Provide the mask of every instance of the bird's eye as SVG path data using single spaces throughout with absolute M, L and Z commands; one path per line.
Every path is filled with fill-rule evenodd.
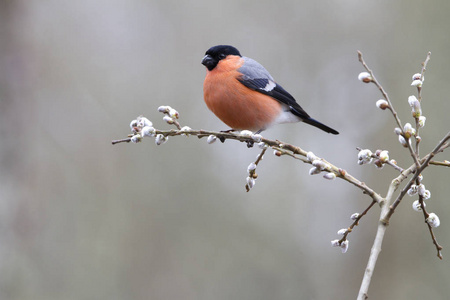
M 219 60 L 226 58 L 226 55 L 222 53 L 223 54 L 219 54 L 218 56 Z

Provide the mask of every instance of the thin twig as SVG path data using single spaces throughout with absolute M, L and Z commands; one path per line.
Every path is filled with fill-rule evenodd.
M 435 161 L 431 160 L 429 163 L 429 164 L 434 165 L 448 167 L 450 167 L 450 161 L 446 160 L 442 161 L 444 162 L 439 161 Z
M 311 162 L 307 159 L 297 155 L 289 151 L 287 151 L 281 148 L 273 146 L 272 149 L 279 151 L 279 155 L 286 155 L 291 157 L 297 160 L 299 160 L 305 163 L 309 163 Z
M 373 72 L 368 66 L 364 60 L 363 58 L 363 54 L 359 51 L 357 51 L 359 60 L 363 66 L 371 76 L 373 84 L 374 83 L 375 84 L 382 94 L 384 98 L 388 103 L 389 104 L 389 108 L 391 111 L 394 117 L 397 124 L 402 130 L 403 132 L 403 127 L 399 118 L 397 114 L 387 93 L 381 85 L 377 80 Z
M 266 147 L 264 147 L 254 163 L 256 167 L 260 162 L 261 162 L 265 153 L 268 148 Z M 255 179 L 258 177 L 256 173 L 256 168 L 252 170 L 250 170 L 249 175 L 249 177 Z M 249 192 L 251 188 L 248 183 L 245 186 L 247 192 Z
M 370 75 L 372 79 L 371 82 L 375 84 L 382 94 L 384 98 L 388 103 L 389 105 L 389 109 L 393 115 L 394 118 L 397 124 L 401 130 L 404 137 L 405 135 L 404 128 L 402 125 L 401 121 L 398 116 L 397 112 L 396 112 L 392 103 L 387 93 L 381 85 L 377 80 L 373 72 L 368 66 L 364 60 L 361 52 L 357 50 L 358 54 L 358 58 L 361 63 Z M 417 167 L 419 167 L 418 157 L 417 156 L 414 150 L 411 145 L 410 140 L 409 138 L 407 141 L 407 146 L 414 161 Z
M 117 143 L 122 143 L 126 142 L 127 143 L 131 142 L 131 138 L 123 138 L 125 139 L 114 140 L 112 141 L 112 145 L 119 144 Z
M 199 138 L 207 137 L 211 135 L 217 136 L 222 141 L 229 139 L 236 140 L 242 142 L 250 143 L 253 142 L 252 138 L 247 135 L 242 135 L 237 132 L 221 132 L 201 130 L 158 130 L 156 129 L 154 133 L 156 135 L 161 134 L 165 136 L 171 136 L 188 135 L 196 136 Z M 362 190 L 364 194 L 368 195 L 375 201 L 380 204 L 383 199 L 381 196 L 363 182 L 360 181 L 346 171 L 322 159 L 325 163 L 329 165 L 329 169 L 328 171 L 334 173 L 337 177 L 347 181 Z M 290 153 L 292 157 L 299 155 L 305 157 L 307 156 L 307 152 L 301 148 L 278 140 L 271 140 L 263 138 L 260 140 L 271 148 L 286 151 Z M 131 141 L 131 138 L 112 141 L 114 144 Z M 311 164 L 308 160 L 301 160 L 304 162 Z
M 340 244 L 346 240 L 349 233 L 352 232 L 354 227 L 360 224 L 359 223 L 359 222 L 367 213 L 374 205 L 376 202 L 374 199 L 365 210 L 355 218 L 354 222 L 349 226 L 347 230 L 343 236 L 339 241 L 339 245 Z
M 423 196 L 421 195 L 419 195 L 419 203 L 420 203 L 424 218 L 431 236 L 434 245 L 435 245 L 437 252 L 437 254 L 438 258 L 442 260 L 443 258 L 441 250 L 444 248 L 438 243 L 433 231 L 433 227 L 426 221 L 429 216 L 429 214 L 426 209 Z
M 382 163 L 390 166 L 396 170 L 403 173 L 404 169 L 397 165 L 395 160 L 388 160 Z M 380 159 L 380 158 L 376 153 L 372 153 L 371 157 L 376 159 Z M 357 147 L 356 146 L 356 150 L 361 151 L 362 149 L 363 148 Z
M 421 77 L 422 82 L 424 82 L 424 74 L 426 70 L 427 65 L 431 57 L 431 52 L 428 52 L 427 56 L 424 62 L 422 62 Z M 419 117 L 415 117 L 416 137 L 419 136 L 420 127 L 419 124 Z M 422 100 L 422 85 L 418 85 L 417 88 L 418 97 L 418 101 L 421 102 Z M 419 149 L 420 139 L 416 138 L 415 151 L 416 157 L 419 157 Z
M 400 172 L 402 172 L 405 170 L 399 166 L 395 163 L 394 163 L 390 160 L 389 160 L 384 163 L 392 167 L 396 170 Z
M 414 175 L 402 190 L 394 202 L 390 205 L 389 210 L 385 217 L 383 218 L 384 222 L 388 223 L 390 218 L 393 214 L 397 206 L 398 206 L 410 187 L 416 180 L 422 171 L 429 165 L 429 161 L 438 153 L 443 151 L 449 145 L 445 143 L 450 139 L 450 132 L 448 132 L 432 151 L 423 158 L 420 163 L 420 167 L 416 169 L 415 164 L 406 170 L 412 170 L 415 174 Z
M 428 52 L 425 60 L 422 64 L 421 77 L 422 83 L 424 80 L 424 76 L 426 69 L 427 65 L 431 58 L 431 52 Z M 422 87 L 420 86 L 418 86 L 418 98 L 419 102 L 420 102 L 422 98 L 421 93 Z

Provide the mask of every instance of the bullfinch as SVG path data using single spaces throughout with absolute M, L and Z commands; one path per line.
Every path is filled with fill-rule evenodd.
M 333 134 L 338 134 L 337 131 L 317 121 L 309 116 L 296 101 L 283 87 L 276 83 L 268 71 L 255 60 L 241 55 L 235 47 L 227 45 L 217 45 L 206 51 L 202 63 L 207 69 L 203 87 L 204 95 L 204 100 L 207 106 L 217 117 L 234 130 L 250 130 L 258 133 L 276 124 L 298 122 L 304 122 Z

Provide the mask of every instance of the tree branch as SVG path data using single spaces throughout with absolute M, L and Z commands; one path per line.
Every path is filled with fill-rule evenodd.
M 297 146 L 282 142 L 278 140 L 270 140 L 246 130 L 239 132 L 221 132 L 202 130 L 193 130 L 186 126 L 182 128 L 178 121 L 179 115 L 177 111 L 168 106 L 161 106 L 157 110 L 165 114 L 164 119 L 168 124 L 176 126 L 177 129 L 167 130 L 161 130 L 153 128 L 153 123 L 141 116 L 131 122 L 130 126 L 133 133 L 126 138 L 112 141 L 113 145 L 121 143 L 139 143 L 146 137 L 154 137 L 157 146 L 167 142 L 169 137 L 180 136 L 196 136 L 200 139 L 206 137 L 208 143 L 213 143 L 218 139 L 223 143 L 227 140 L 234 140 L 245 143 L 248 147 L 252 147 L 256 143 L 262 150 L 256 160 L 249 165 L 247 169 L 248 174 L 246 187 L 247 193 L 253 187 L 257 178 L 256 169 L 269 147 L 274 150 L 276 157 L 285 155 L 313 166 L 309 171 L 310 175 L 318 174 L 325 171 L 325 179 L 333 179 L 337 177 L 355 186 L 365 194 L 371 197 L 372 201 L 360 215 L 356 213 L 352 215 L 353 222 L 348 228 L 339 230 L 338 234 L 344 235 L 341 239 L 332 241 L 332 246 L 341 246 L 344 253 L 348 247 L 348 235 L 360 221 L 377 203 L 381 209 L 376 233 L 358 295 L 358 299 L 367 299 L 371 280 L 381 249 L 386 230 L 392 216 L 406 194 L 413 195 L 414 189 L 420 186 L 419 203 L 433 242 L 436 248 L 438 257 L 442 259 L 441 247 L 437 241 L 432 228 L 439 226 L 439 220 L 435 214 L 426 212 L 424 200 L 430 198 L 430 193 L 421 182 L 422 180 L 421 172 L 431 165 L 450 167 L 449 160 L 439 161 L 432 160 L 436 155 L 449 147 L 450 132 L 447 133 L 431 152 L 421 158 L 419 154 L 419 147 L 420 139 L 418 135 L 419 128 L 424 126 L 426 119 L 421 117 L 421 109 L 420 105 L 423 78 L 431 53 L 429 53 L 422 65 L 421 73 L 413 75 L 413 84 L 418 90 L 418 100 L 412 95 L 409 100 L 410 104 L 413 109 L 413 117 L 415 118 L 416 132 L 408 122 L 404 127 L 388 95 L 364 60 L 361 52 L 358 50 L 358 59 L 367 71 L 360 74 L 363 82 L 375 84 L 385 100 L 379 100 L 376 105 L 382 109 L 389 108 L 400 130 L 396 129 L 397 134 L 401 135 L 400 141 L 409 151 L 414 163 L 405 169 L 397 165 L 394 160 L 389 160 L 388 150 L 377 150 L 374 155 L 370 150 L 357 148 L 360 152 L 358 158 L 360 164 L 367 163 L 375 159 L 374 165 L 381 168 L 385 163 L 401 173 L 389 183 L 385 198 L 368 186 L 350 174 L 345 170 Z M 401 184 L 407 181 L 396 197 L 395 195 Z M 419 205 L 414 205 L 415 210 L 419 210 Z M 411 143 L 415 140 L 415 150 Z

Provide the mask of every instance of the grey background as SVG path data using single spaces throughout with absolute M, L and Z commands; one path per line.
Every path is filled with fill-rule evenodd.
M 428 124 L 422 131 L 422 153 L 428 152 L 449 129 L 448 79 L 450 66 L 449 1 L 141 1 L 53 1 L 1 1 L 0 7 L 0 299 L 355 299 L 375 233 L 379 210 L 376 206 L 349 237 L 350 248 L 346 255 L 329 245 L 339 229 L 350 225 L 350 214 L 364 210 L 371 200 L 346 182 L 308 175 L 309 166 L 285 157 L 278 158 L 268 153 L 258 170 L 260 177 L 250 194 L 244 188 L 247 166 L 260 151 L 232 141 L 210 145 L 196 138 L 171 138 L 168 143 L 157 147 L 150 138 L 137 145 L 126 144 L 111 146 L 111 140 L 126 137 L 130 120 L 143 113 L 160 128 L 169 128 L 155 108 L 168 104 L 180 111 L 182 124 L 198 129 L 222 130 L 227 128 L 208 111 L 201 97 L 205 68 L 199 63 L 207 48 L 217 44 L 233 44 L 245 55 L 260 61 L 312 116 L 341 132 L 337 137 L 303 124 L 280 125 L 263 133 L 265 137 L 289 142 L 312 151 L 353 174 L 384 195 L 396 172 L 390 168 L 379 170 L 369 165 L 357 166 L 355 147 L 388 149 L 401 166 L 411 165 L 410 155 L 397 143 L 392 116 L 374 107 L 380 95 L 374 86 L 361 84 L 356 77 L 363 70 L 357 59 L 356 50 L 360 49 L 391 97 L 404 123 L 412 121 L 406 97 L 416 92 L 410 85 L 412 74 L 418 72 L 428 50 L 433 52 L 426 76 L 423 109 Z M 405 198 L 391 222 L 370 290 L 371 299 L 446 299 L 450 293 L 448 256 L 449 238 L 448 170 L 442 167 L 424 171 L 424 182 L 432 194 L 427 207 L 440 216 L 442 225 L 435 232 L 444 249 L 444 261 L 438 260 L 422 217 L 411 209 L 412 198 Z

